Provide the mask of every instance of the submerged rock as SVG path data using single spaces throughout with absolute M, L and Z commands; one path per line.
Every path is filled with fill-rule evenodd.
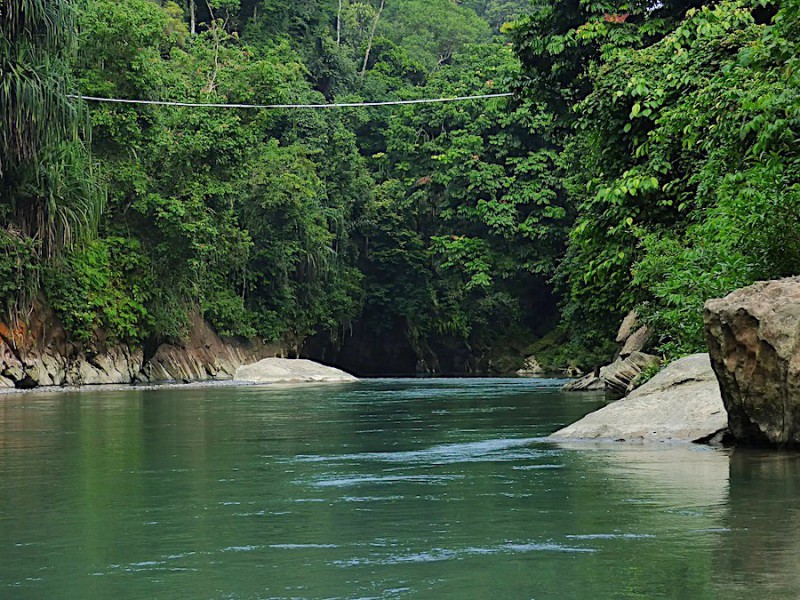
M 349 382 L 358 381 L 355 377 L 343 371 L 308 360 L 299 359 L 266 358 L 254 364 L 238 367 L 233 380 L 257 383 L 290 383 L 313 382 Z
M 723 399 L 728 413 L 731 432 L 738 441 L 760 444 L 766 443 L 784 446 L 800 444 L 800 277 L 774 281 L 760 282 L 732 293 L 724 298 L 707 301 L 704 316 L 707 340 L 713 367 L 719 379 Z
M 695 441 L 709 439 L 727 427 L 727 417 L 716 378 L 707 354 L 697 354 L 676 361 L 626 397 L 591 413 L 579 421 L 552 434 L 550 438 L 555 440 L 574 439 L 597 439 L 621 441 Z

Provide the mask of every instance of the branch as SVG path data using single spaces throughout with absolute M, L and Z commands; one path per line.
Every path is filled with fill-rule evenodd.
M 360 79 L 363 81 L 367 67 L 370 54 L 375 34 L 381 14 L 385 4 L 385 0 L 381 0 L 381 4 L 374 20 L 365 55 L 364 60 L 363 66 L 360 75 Z

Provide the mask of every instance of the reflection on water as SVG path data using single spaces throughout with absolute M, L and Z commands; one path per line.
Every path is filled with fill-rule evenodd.
M 639 493 L 677 506 L 718 507 L 724 506 L 728 500 L 730 473 L 730 451 L 695 445 L 671 444 L 622 444 L 589 442 L 584 444 L 578 443 L 559 443 L 559 447 L 575 451 L 587 470 L 601 469 L 609 478 L 623 485 L 628 484 Z
M 752 589 L 763 590 L 762 598 L 800 598 L 800 535 L 800 454 L 738 449 L 732 453 L 730 466 L 731 484 L 730 497 L 724 522 L 725 526 L 738 532 L 736 538 L 736 548 L 723 547 L 715 558 L 715 571 L 720 574 L 721 584 L 736 590 L 740 597 L 752 597 Z
M 800 460 L 799 456 L 667 445 L 551 444 L 542 437 L 603 403 L 600 396 L 560 394 L 556 383 L 539 380 L 382 380 L 352 385 L 290 388 L 228 387 L 11 396 L 0 402 L 0 598 L 145 598 L 484 598 L 490 594 L 505 598 L 800 598 L 800 545 L 796 535 L 799 515 Z

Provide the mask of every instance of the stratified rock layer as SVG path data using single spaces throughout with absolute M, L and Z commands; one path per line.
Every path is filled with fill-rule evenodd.
M 800 278 L 761 282 L 734 292 L 724 298 L 706 302 L 704 313 L 706 335 L 713 367 L 719 380 L 723 398 L 729 417 L 729 426 L 734 438 L 742 442 L 786 446 L 800 444 Z
M 612 403 L 551 435 L 550 439 L 598 439 L 620 441 L 680 441 L 689 442 L 710 438 L 726 428 L 727 420 L 718 385 L 707 354 L 697 354 L 674 362 L 627 397 Z
M 544 374 L 544 369 L 542 368 L 535 355 L 530 355 L 525 360 L 523 367 L 515 372 L 517 375 L 527 377 L 536 377 Z
M 658 357 L 640 352 L 633 352 L 624 358 L 620 357 L 610 365 L 603 367 L 600 371 L 600 378 L 604 383 L 607 390 L 615 394 L 621 395 L 627 393 L 632 387 L 637 378 L 648 368 L 659 365 L 661 361 Z
M 581 377 L 564 385 L 561 390 L 565 392 L 592 391 L 605 391 L 606 387 L 605 382 L 596 374 L 592 372 Z
M 37 306 L 25 323 L 19 321 L 10 326 L 0 322 L 0 388 L 31 388 L 43 386 L 86 385 L 201 381 L 219 379 L 231 379 L 239 366 L 255 362 L 265 357 L 284 356 L 288 353 L 286 346 L 281 344 L 266 344 L 256 340 L 222 339 L 197 315 L 193 316 L 188 337 L 180 343 L 159 345 L 149 359 L 145 358 L 143 350 L 101 341 L 91 345 L 80 344 L 69 339 L 62 325 L 49 307 Z

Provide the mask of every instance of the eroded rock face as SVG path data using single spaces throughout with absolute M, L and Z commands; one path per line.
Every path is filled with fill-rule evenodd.
M 222 339 L 198 316 L 193 317 L 189 337 L 179 344 L 161 344 L 147 362 L 142 349 L 104 343 L 86 346 L 68 340 L 64 329 L 52 311 L 46 307 L 37 306 L 26 323 L 0 324 L 0 388 L 31 388 L 44 386 L 123 384 L 138 382 L 186 382 L 216 379 L 231 379 L 240 365 L 256 362 L 262 358 L 287 355 L 288 349 L 284 344 L 266 344 L 256 340 Z
M 620 351 L 620 357 L 624 359 L 635 352 L 641 352 L 646 348 L 651 336 L 649 328 L 646 326 L 642 326 L 629 336 Z
M 252 340 L 236 339 L 222 339 L 196 314 L 192 319 L 190 336 L 179 344 L 162 344 L 143 366 L 137 377 L 137 381 L 154 383 L 167 381 L 186 382 L 232 379 L 238 367 L 256 362 L 266 357 L 285 357 L 289 350 L 282 344 L 267 344 Z
M 563 386 L 561 390 L 565 392 L 590 391 L 605 391 L 606 387 L 605 383 L 599 376 L 593 372 L 585 375 Z
M 732 293 L 724 298 L 706 302 L 704 313 L 706 335 L 713 367 L 719 381 L 733 436 L 740 441 L 758 444 L 766 443 L 783 446 L 800 445 L 800 277 L 774 281 L 760 282 Z
M 639 320 L 637 312 L 635 310 L 629 312 L 623 320 L 619 328 L 615 341 L 620 345 L 624 344 L 627 340 L 639 327 Z

